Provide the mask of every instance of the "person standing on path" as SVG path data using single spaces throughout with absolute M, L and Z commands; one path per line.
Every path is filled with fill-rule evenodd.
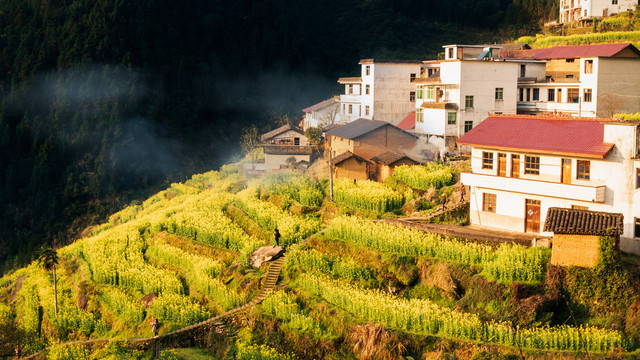
M 446 207 L 445 205 L 446 203 L 446 196 L 443 192 L 442 199 L 442 211 L 445 211 Z
M 465 191 L 465 187 L 461 181 L 460 185 L 461 201 L 464 201 Z
M 277 246 L 279 246 L 279 242 L 280 236 L 279 230 L 276 228 L 275 227 L 274 233 L 274 237 L 276 245 Z
M 152 332 L 154 333 L 154 337 L 158 336 L 158 322 L 154 315 L 152 317 L 150 323 L 150 324 L 152 328 Z

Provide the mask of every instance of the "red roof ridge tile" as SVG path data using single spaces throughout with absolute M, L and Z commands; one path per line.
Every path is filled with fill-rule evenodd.
M 502 118 L 510 118 L 533 119 L 542 120 L 581 121 L 609 122 L 618 122 L 618 119 L 601 117 L 581 117 L 569 115 L 553 114 L 540 114 L 536 115 L 518 114 L 495 114 L 491 113 L 487 116 L 493 118 L 499 117 Z

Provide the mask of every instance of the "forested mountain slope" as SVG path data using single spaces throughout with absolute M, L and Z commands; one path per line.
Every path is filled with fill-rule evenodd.
M 238 152 L 236 142 L 242 127 L 253 123 L 264 129 L 274 125 L 273 119 L 289 113 L 298 116 L 300 109 L 339 92 L 335 78 L 356 72 L 358 59 L 368 57 L 435 58 L 443 43 L 498 41 L 497 28 L 535 29 L 541 17 L 555 17 L 555 1 L 468 0 L 455 2 L 398 0 L 326 0 L 309 2 L 289 0 L 251 1 L 188 1 L 178 4 L 169 1 L 83 0 L 9 0 L 0 2 L 0 270 L 32 260 L 34 248 L 43 243 L 66 243 L 78 235 L 86 225 L 105 219 L 108 214 L 176 179 L 217 167 Z

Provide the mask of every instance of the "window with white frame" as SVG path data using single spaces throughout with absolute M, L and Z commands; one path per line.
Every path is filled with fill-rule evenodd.
M 495 100 L 503 100 L 503 96 L 504 88 L 495 88 Z
M 592 89 L 584 89 L 583 100 L 585 102 L 592 102 Z

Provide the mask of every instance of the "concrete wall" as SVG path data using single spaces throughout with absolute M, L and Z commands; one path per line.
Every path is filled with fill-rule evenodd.
M 458 132 L 457 137 L 465 134 L 464 127 L 466 121 L 473 121 L 474 127 L 486 118 L 488 113 L 516 114 L 517 110 L 517 82 L 519 67 L 517 63 L 486 61 L 461 61 L 461 71 L 459 100 L 460 108 L 457 125 Z M 465 97 L 468 95 L 474 96 L 474 109 L 465 108 Z M 503 100 L 495 100 L 495 88 L 503 88 Z
M 597 99 L 597 115 L 601 117 L 607 117 L 619 112 L 630 113 L 640 112 L 640 59 L 618 58 L 599 58 L 597 62 L 597 96 L 593 100 Z
M 283 155 L 269 154 L 265 154 L 265 170 L 268 172 L 281 169 L 281 165 L 287 165 L 286 160 L 293 156 L 296 160 L 296 162 L 303 161 L 311 162 L 311 155 L 289 155 L 291 154 Z
M 571 266 L 592 267 L 596 265 L 599 257 L 599 236 L 579 235 L 555 234 L 553 238 L 552 254 L 550 262 L 552 265 Z
M 411 81 L 411 73 L 419 77 L 421 64 L 403 64 L 375 63 L 371 65 L 373 80 L 371 84 L 371 93 L 369 97 L 363 95 L 363 105 L 371 104 L 371 118 L 375 120 L 388 122 L 396 125 L 406 117 L 410 112 L 415 110 L 415 101 L 410 101 L 410 92 L 416 92 L 415 86 Z M 370 79 L 363 77 L 363 84 Z M 363 64 L 363 74 L 364 68 L 367 64 Z

